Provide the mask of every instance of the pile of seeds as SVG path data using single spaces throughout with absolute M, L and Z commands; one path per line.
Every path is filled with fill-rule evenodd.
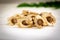
M 8 21 L 9 25 L 13 26 L 16 25 L 21 28 L 30 28 L 34 27 L 41 28 L 45 26 L 54 25 L 56 21 L 55 17 L 49 12 L 50 13 L 46 12 L 38 13 L 29 11 L 27 10 L 23 10 L 21 14 L 17 14 L 10 17 L 9 17 Z

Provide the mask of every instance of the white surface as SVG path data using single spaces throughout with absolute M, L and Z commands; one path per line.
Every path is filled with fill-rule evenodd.
M 0 15 L 0 39 L 59 39 L 60 37 L 60 13 L 59 15 L 60 9 L 47 8 L 41 7 L 43 8 L 26 8 L 28 7 L 24 8 L 19 8 L 15 7 L 19 4 L 0 4 L 0 12 L 1 10 Z M 50 27 L 45 27 L 41 29 L 27 28 L 15 28 L 11 27 L 8 25 L 7 24 L 7 19 L 8 17 L 17 13 L 21 13 L 22 11 L 23 10 L 27 10 L 39 13 L 44 12 L 51 12 L 56 18 L 56 23 L 53 27 L 51 26 L 52 27 L 48 26 Z

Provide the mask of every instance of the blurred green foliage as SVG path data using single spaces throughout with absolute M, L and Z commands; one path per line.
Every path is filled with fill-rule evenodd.
M 55 1 L 53 2 L 45 2 L 47 3 L 39 2 L 38 4 L 36 3 L 29 3 L 31 4 L 26 3 L 22 3 L 17 6 L 18 7 L 49 7 L 60 8 L 60 1 Z

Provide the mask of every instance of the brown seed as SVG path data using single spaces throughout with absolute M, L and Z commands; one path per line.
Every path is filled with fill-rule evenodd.
M 32 19 L 33 23 L 33 26 L 35 24 L 34 19 Z
M 23 26 L 24 25 L 28 25 L 28 24 L 25 19 L 24 21 L 22 21 Z
M 38 19 L 37 22 L 37 24 L 43 26 L 43 20 L 42 19 Z
M 34 20 L 35 16 L 31 16 L 33 22 L 33 26 L 35 24 Z
M 46 18 L 49 23 L 53 22 L 53 18 L 49 16 L 47 17 Z
M 15 19 L 12 19 L 11 21 L 13 24 L 17 23 L 17 19 L 13 18 Z

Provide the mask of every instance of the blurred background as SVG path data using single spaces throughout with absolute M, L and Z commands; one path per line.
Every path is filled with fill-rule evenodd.
M 27 2 L 45 2 L 56 1 L 60 1 L 60 0 L 0 0 L 0 3 L 16 3 Z

